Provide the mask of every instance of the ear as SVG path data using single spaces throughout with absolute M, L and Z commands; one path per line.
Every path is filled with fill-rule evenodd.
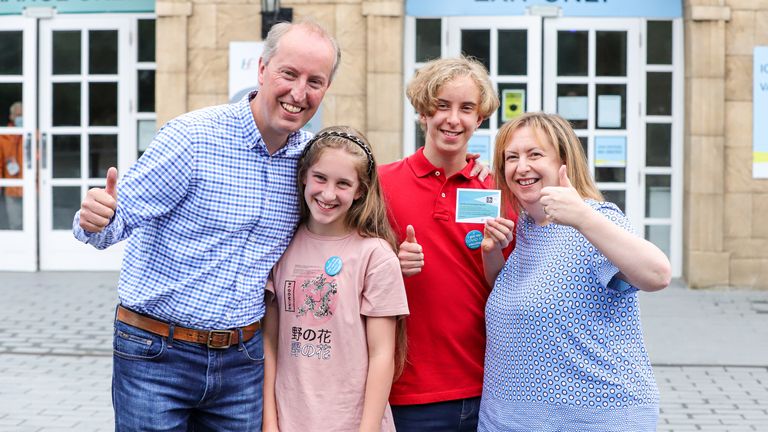
M 363 197 L 365 192 L 362 187 L 358 187 L 358 189 L 355 194 L 354 196 L 354 200 L 357 200 Z
M 484 117 L 479 115 L 478 114 L 478 119 L 476 123 L 476 127 L 475 129 L 479 128 L 483 121 L 484 121 Z
M 258 81 L 260 89 L 263 84 L 264 80 L 264 76 L 266 65 L 267 64 L 263 63 L 263 58 L 259 57 L 258 76 Z

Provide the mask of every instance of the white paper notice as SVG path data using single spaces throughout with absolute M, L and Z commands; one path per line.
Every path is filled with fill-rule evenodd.
M 559 115 L 568 120 L 586 120 L 588 117 L 588 98 L 585 96 L 562 96 L 557 98 L 557 109 Z
M 621 95 L 599 95 L 597 100 L 598 106 L 598 111 L 597 126 L 600 128 L 621 128 Z

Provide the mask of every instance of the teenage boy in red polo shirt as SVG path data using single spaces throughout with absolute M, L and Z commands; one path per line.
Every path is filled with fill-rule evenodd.
M 392 387 L 390 399 L 397 431 L 472 431 L 476 429 L 482 384 L 485 343 L 484 307 L 491 288 L 485 280 L 479 243 L 473 240 L 483 229 L 483 224 L 455 223 L 456 188 L 493 189 L 495 184 L 490 177 L 482 181 L 470 174 L 476 162 L 466 158 L 469 139 L 482 122 L 498 108 L 499 101 L 484 66 L 476 61 L 464 58 L 432 60 L 419 70 L 407 88 L 407 95 L 418 114 L 426 138 L 425 146 L 403 160 L 380 167 L 379 173 L 390 213 L 390 220 L 401 242 L 399 255 L 403 272 L 411 315 L 407 319 L 408 354 L 404 372 Z

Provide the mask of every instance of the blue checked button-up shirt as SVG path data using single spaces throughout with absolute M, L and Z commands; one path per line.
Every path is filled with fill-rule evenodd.
M 76 238 L 97 248 L 103 249 L 130 236 L 120 275 L 118 294 L 122 305 L 139 312 L 186 327 L 206 329 L 219 329 L 243 326 L 261 319 L 265 311 L 263 299 L 267 275 L 289 244 L 299 219 L 296 185 L 296 166 L 303 147 L 312 135 L 301 130 L 289 136 L 287 144 L 273 155 L 269 154 L 254 121 L 249 104 L 253 93 L 238 103 L 208 108 L 185 114 L 170 122 L 160 130 L 149 148 L 118 183 L 118 206 L 112 222 L 100 234 L 89 233 L 79 228 L 79 211 L 72 226 Z

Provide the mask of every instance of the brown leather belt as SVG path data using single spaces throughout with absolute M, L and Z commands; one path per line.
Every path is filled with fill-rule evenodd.
M 221 349 L 227 348 L 240 342 L 238 329 L 214 330 L 200 330 L 174 326 L 173 335 L 173 339 L 188 342 L 204 344 L 210 348 Z M 142 315 L 118 305 L 117 316 L 117 320 L 132 326 L 160 336 L 168 337 L 170 333 L 170 324 Z M 257 322 L 241 328 L 243 338 L 243 342 L 250 340 L 261 327 L 261 323 Z

